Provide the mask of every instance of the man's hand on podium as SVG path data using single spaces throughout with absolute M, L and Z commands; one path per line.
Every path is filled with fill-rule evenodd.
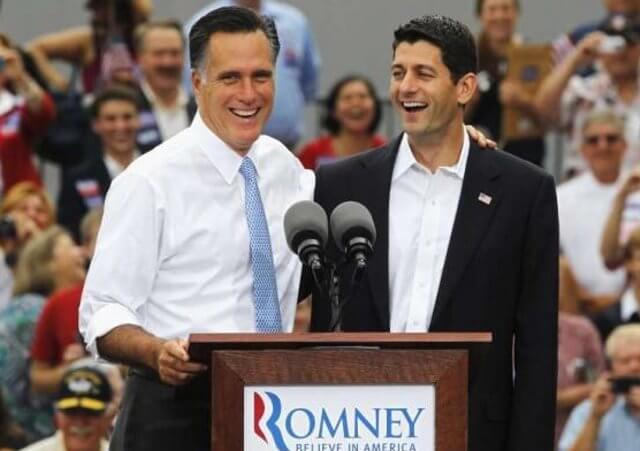
M 188 352 L 188 341 L 180 339 L 165 340 L 158 354 L 156 366 L 158 374 L 162 382 L 172 385 L 183 385 L 188 382 L 196 376 L 207 369 L 207 366 L 199 363 L 191 362 Z

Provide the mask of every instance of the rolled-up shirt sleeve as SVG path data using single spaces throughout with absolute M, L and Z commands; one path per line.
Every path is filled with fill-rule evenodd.
M 97 339 L 119 326 L 127 324 L 144 327 L 144 307 L 151 293 L 159 262 L 164 215 L 164 206 L 159 192 L 146 177 L 131 171 L 126 171 L 113 181 L 105 202 L 104 213 L 97 239 L 96 251 L 91 263 L 83 291 L 79 312 L 79 328 L 89 351 L 98 359 Z

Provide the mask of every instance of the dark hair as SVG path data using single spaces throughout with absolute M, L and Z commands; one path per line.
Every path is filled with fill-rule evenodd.
M 486 0 L 476 0 L 475 8 L 475 12 L 476 16 L 480 16 Z M 516 10 L 520 11 L 520 7 L 519 0 L 512 0 L 513 5 L 515 6 Z
M 427 15 L 413 19 L 397 28 L 394 33 L 393 51 L 394 55 L 399 43 L 406 42 L 412 44 L 422 40 L 427 41 L 440 49 L 443 62 L 450 72 L 452 80 L 455 84 L 464 74 L 477 72 L 477 56 L 474 38 L 469 29 L 462 23 L 449 17 L 438 15 Z
M 136 19 L 134 0 L 88 0 L 85 5 L 86 9 L 92 13 L 91 26 L 94 47 L 98 55 L 101 55 L 104 50 L 108 47 L 110 39 L 119 38 L 123 40 L 131 54 L 135 56 L 134 39 L 135 28 L 137 24 Z M 106 17 L 102 16 L 106 13 Z
M 280 49 L 280 45 L 275 25 L 271 18 L 264 16 L 259 16 L 250 9 L 239 7 L 223 7 L 214 10 L 203 16 L 194 24 L 189 33 L 190 66 L 193 71 L 203 62 L 210 37 L 216 32 L 233 33 L 248 33 L 262 31 L 270 42 L 274 63 Z
M 378 128 L 382 114 L 381 102 L 371 81 L 365 77 L 360 75 L 352 74 L 339 79 L 331 88 L 324 102 L 325 111 L 321 122 L 323 127 L 332 135 L 337 135 L 340 131 L 341 126 L 335 117 L 335 111 L 338 98 L 343 88 L 348 84 L 352 82 L 362 82 L 366 87 L 369 94 L 372 98 L 374 103 L 374 115 L 368 130 L 371 134 Z
M 97 93 L 93 102 L 90 107 L 89 111 L 92 118 L 94 119 L 99 116 L 102 106 L 107 102 L 115 100 L 129 102 L 135 106 L 136 110 L 140 111 L 140 102 L 139 98 L 131 88 L 120 85 L 111 85 Z
M 135 31 L 134 41 L 136 53 L 139 54 L 142 45 L 147 34 L 151 31 L 157 29 L 168 29 L 176 31 L 180 37 L 183 48 L 185 44 L 185 38 L 182 29 L 182 25 L 178 20 L 172 19 L 168 19 L 166 20 L 146 22 L 138 26 Z

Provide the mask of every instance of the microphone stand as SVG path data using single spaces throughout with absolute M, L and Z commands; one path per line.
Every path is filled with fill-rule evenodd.
M 340 278 L 335 265 L 331 265 L 328 281 L 328 292 L 331 309 L 331 319 L 329 329 L 330 332 L 338 332 L 342 331 L 342 308 L 344 304 L 340 302 Z

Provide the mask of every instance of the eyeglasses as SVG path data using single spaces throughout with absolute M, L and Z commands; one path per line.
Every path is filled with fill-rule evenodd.
M 593 135 L 584 137 L 584 142 L 587 144 L 592 146 L 598 144 L 603 138 L 606 142 L 606 144 L 610 145 L 615 144 L 621 140 L 621 134 L 609 133 L 611 134 Z

